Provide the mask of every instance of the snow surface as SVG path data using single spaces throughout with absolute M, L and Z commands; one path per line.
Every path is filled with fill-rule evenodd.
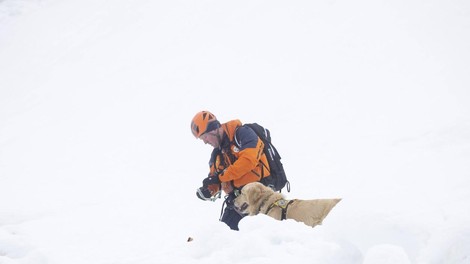
M 2 0 L 0 4 L 0 264 L 23 264 L 270 263 L 364 263 L 368 264 L 441 263 L 470 263 L 470 2 L 437 0 L 357 1 L 324 0 L 318 1 L 259 1 L 43 0 Z M 231 231 L 218 220 L 222 202 L 200 202 L 194 193 L 207 173 L 207 162 L 212 148 L 194 139 L 188 124 L 195 113 L 204 109 L 213 111 L 222 122 L 237 118 L 245 122 L 258 122 L 271 129 L 274 141 L 281 153 L 292 187 L 287 198 L 343 198 L 321 225 L 312 229 L 293 221 L 276 221 L 263 215 L 242 219 L 239 232 Z

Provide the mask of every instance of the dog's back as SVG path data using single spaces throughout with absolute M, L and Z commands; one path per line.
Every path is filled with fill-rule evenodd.
M 329 213 L 331 210 L 341 199 L 323 199 L 303 200 L 297 199 L 289 201 L 289 200 L 281 206 L 279 205 L 278 201 L 285 200 L 284 196 L 281 193 L 275 192 L 270 188 L 258 182 L 254 182 L 246 185 L 242 190 L 242 194 L 235 200 L 235 205 L 242 207 L 251 215 L 256 215 L 259 213 L 265 214 L 277 220 L 283 220 L 283 216 L 284 214 L 286 219 L 292 219 L 312 227 L 321 224 L 324 219 Z
M 293 219 L 297 221 L 302 222 L 311 227 L 322 224 L 322 222 L 332 209 L 341 199 L 316 199 L 312 200 L 295 200 L 287 209 L 287 219 Z

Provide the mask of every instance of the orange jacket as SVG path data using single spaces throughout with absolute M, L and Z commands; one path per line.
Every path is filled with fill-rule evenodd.
M 233 120 L 221 125 L 224 131 L 224 135 L 222 139 L 221 146 L 213 151 L 210 163 L 210 175 L 219 174 L 219 179 L 223 184 L 229 182 L 235 187 L 240 187 L 252 182 L 260 181 L 262 177 L 269 177 L 269 167 L 266 156 L 263 151 L 264 144 L 252 129 L 247 127 L 242 127 L 242 123 L 238 120 Z M 235 142 L 235 133 L 237 134 L 236 138 L 237 142 Z

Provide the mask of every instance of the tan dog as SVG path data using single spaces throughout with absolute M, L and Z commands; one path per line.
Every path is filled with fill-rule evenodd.
M 293 219 L 299 222 L 302 222 L 309 226 L 313 227 L 322 223 L 323 220 L 331 210 L 341 199 L 326 199 L 304 200 L 294 199 L 296 200 L 286 200 L 281 193 L 273 191 L 272 189 L 258 182 L 248 184 L 241 190 L 241 194 L 234 201 L 235 207 L 240 213 L 252 215 L 256 215 L 260 213 L 265 214 L 277 220 Z

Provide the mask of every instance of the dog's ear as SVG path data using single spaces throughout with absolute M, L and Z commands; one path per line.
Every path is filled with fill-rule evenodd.
M 266 194 L 265 186 L 263 184 L 259 183 L 257 183 L 257 186 L 256 184 L 258 191 L 258 192 L 262 197 L 265 192 Z
M 260 203 L 261 198 L 264 197 L 264 193 L 265 193 L 264 187 L 262 184 L 254 183 L 251 187 L 249 191 L 249 202 L 251 205 L 255 205 L 259 203 Z

